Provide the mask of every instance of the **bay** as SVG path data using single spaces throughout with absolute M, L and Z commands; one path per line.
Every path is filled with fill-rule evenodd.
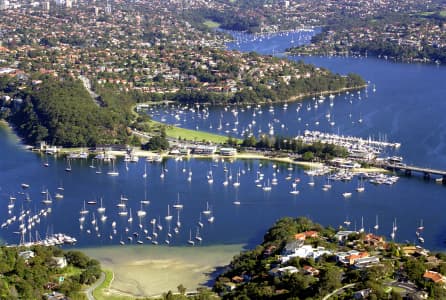
M 33 239 L 37 233 L 43 238 L 47 232 L 64 232 L 78 238 L 78 246 L 99 246 L 118 245 L 120 240 L 133 244 L 140 238 L 147 247 L 152 247 L 144 231 L 153 238 L 153 219 L 162 224 L 163 230 L 156 229 L 160 246 L 169 238 L 170 246 L 186 246 L 190 236 L 195 236 L 201 211 L 206 210 L 206 203 L 212 208 L 215 219 L 213 223 L 207 222 L 207 215 L 201 214 L 203 228 L 198 228 L 203 245 L 244 244 L 250 247 L 260 242 L 266 229 L 277 219 L 286 216 L 307 216 L 325 225 L 339 226 L 347 219 L 351 221 L 350 229 L 359 228 L 362 216 L 366 230 L 373 232 L 377 215 L 380 225 L 377 233 L 389 237 L 395 218 L 398 225 L 396 240 L 416 242 L 415 230 L 423 219 L 425 247 L 438 250 L 445 249 L 446 232 L 445 205 L 445 187 L 423 179 L 419 176 L 401 177 L 397 184 L 391 186 L 366 184 L 365 193 L 354 193 L 358 181 L 332 183 L 334 188 L 327 192 L 321 190 L 326 178 L 315 178 L 316 183 L 313 188 L 307 184 L 309 180 L 302 169 L 272 162 L 254 160 L 218 161 L 195 159 L 182 161 L 170 159 L 161 163 L 147 164 L 148 176 L 144 180 L 144 159 L 135 164 L 127 164 L 120 159 L 115 163 L 120 174 L 116 177 L 107 176 L 110 165 L 102 165 L 103 174 L 96 174 L 96 169 L 90 168 L 91 160 L 72 160 L 72 173 L 65 172 L 66 163 L 64 159 L 43 156 L 23 150 L 19 142 L 5 129 L 0 129 L 0 196 L 5 208 L 0 211 L 1 222 L 19 213 L 22 208 L 35 212 L 43 208 L 41 190 L 47 188 L 54 197 L 58 186 L 64 186 L 64 199 L 57 200 L 53 197 L 52 212 L 29 230 Z M 442 116 L 446 106 L 446 88 L 442 85 L 446 72 L 441 66 L 400 64 L 371 58 L 309 57 L 295 57 L 340 73 L 356 72 L 370 82 L 369 87 L 355 93 L 335 95 L 332 107 L 328 98 L 315 109 L 313 99 L 290 103 L 285 110 L 283 104 L 274 105 L 271 113 L 269 105 L 256 108 L 238 108 L 236 116 L 231 108 L 217 107 L 187 111 L 175 118 L 178 112 L 170 107 L 156 107 L 153 118 L 187 127 L 223 133 L 227 130 L 234 136 L 250 126 L 257 135 L 259 130 L 293 136 L 309 129 L 399 142 L 403 145 L 397 152 L 387 153 L 402 155 L 406 162 L 446 170 L 445 131 L 446 122 Z M 290 44 L 290 36 L 283 35 L 270 38 L 241 41 L 236 45 L 240 50 L 279 54 Z M 0 231 L 2 239 L 9 243 L 19 243 L 18 221 Z M 263 172 L 266 180 L 278 179 L 278 183 L 269 193 L 255 186 L 257 172 Z M 133 223 L 128 223 L 128 217 L 119 217 L 117 206 L 122 195 L 128 198 L 128 208 L 132 207 Z M 97 205 L 86 206 L 90 211 L 81 231 L 79 221 L 79 213 L 84 201 L 97 200 Z M 178 195 L 184 207 L 180 212 L 181 228 L 178 235 L 173 232 L 178 212 L 171 206 L 177 201 Z M 151 203 L 146 207 L 147 215 L 140 224 L 135 212 L 142 207 L 139 201 L 147 197 Z M 291 182 L 285 179 L 291 173 L 292 179 L 300 178 L 299 195 L 290 196 Z M 237 189 L 230 182 L 226 187 L 222 183 L 231 170 L 234 181 L 240 169 L 240 185 Z M 101 196 L 106 209 L 107 221 L 100 223 L 97 209 Z M 17 197 L 13 211 L 9 215 L 6 208 L 10 194 Z M 170 230 L 172 237 L 168 236 L 168 224 L 165 220 L 168 204 L 173 217 Z M 29 193 L 32 201 L 27 203 L 19 192 Z M 29 189 L 21 191 L 20 183 L 30 183 Z M 342 198 L 342 192 L 354 192 L 351 198 Z M 209 185 L 207 178 L 210 170 L 215 181 Z M 92 222 L 93 211 L 98 224 L 98 232 Z M 191 183 L 187 179 L 189 170 L 193 173 Z M 111 224 L 114 220 L 117 225 L 114 235 Z M 224 128 L 218 131 L 220 119 Z M 48 158 L 49 167 L 42 167 Z M 164 179 L 159 178 L 164 169 Z

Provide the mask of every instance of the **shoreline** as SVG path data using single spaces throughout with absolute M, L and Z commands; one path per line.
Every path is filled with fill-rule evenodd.
M 328 90 L 316 92 L 312 92 L 304 94 L 300 94 L 292 96 L 286 99 L 274 101 L 245 102 L 241 103 L 230 103 L 232 102 L 212 104 L 208 102 L 199 103 L 202 105 L 210 105 L 218 107 L 229 106 L 237 106 L 258 105 L 279 104 L 295 102 L 303 101 L 307 98 L 315 96 L 332 94 L 358 90 L 368 87 L 367 82 L 365 84 L 353 87 L 347 87 L 335 90 Z M 156 103 L 152 102 L 143 102 L 135 104 L 132 109 L 137 114 L 136 108 L 138 105 L 145 104 L 149 105 L 166 104 L 176 103 L 179 104 L 192 104 L 188 102 L 184 103 L 177 102 L 170 100 L 164 101 L 157 101 Z M 166 125 L 170 125 L 170 124 L 159 122 Z
M 89 256 L 99 260 L 103 268 L 111 271 L 114 275 L 113 279 L 108 288 L 103 290 L 103 296 L 127 296 L 132 298 L 151 297 L 159 296 L 169 291 L 176 292 L 178 285 L 183 284 L 189 293 L 200 287 L 209 286 L 221 269 L 228 265 L 234 255 L 238 255 L 243 249 L 244 245 L 240 244 L 233 245 L 221 245 L 186 247 L 152 246 L 118 246 L 87 248 L 77 248 Z
M 197 154 L 192 154 L 184 156 L 180 156 L 166 153 L 160 153 L 138 149 L 133 152 L 139 157 L 146 158 L 157 156 L 159 156 L 163 159 L 173 159 L 180 157 L 187 160 L 192 159 L 200 159 L 223 160 L 235 160 L 239 159 L 244 160 L 262 160 L 296 165 L 305 169 L 321 168 L 327 164 L 320 162 L 310 162 L 294 160 L 289 157 L 273 157 L 262 154 L 241 152 L 233 156 L 226 156 L 218 154 L 209 155 Z M 366 168 L 358 168 L 350 170 L 354 173 L 374 172 L 383 173 L 388 173 L 389 171 L 385 169 L 374 167 L 370 167 Z M 106 151 L 109 153 L 118 157 L 124 157 L 127 151 Z M 64 148 L 62 151 L 64 155 L 72 152 L 81 151 L 81 148 Z

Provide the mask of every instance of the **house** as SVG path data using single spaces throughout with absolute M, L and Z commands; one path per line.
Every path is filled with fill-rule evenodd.
M 365 245 L 368 245 L 374 247 L 384 247 L 386 243 L 385 242 L 383 237 L 382 236 L 378 236 L 371 233 L 370 233 L 366 235 L 363 241 Z
M 348 239 L 348 236 L 352 234 L 357 234 L 357 232 L 355 231 L 338 231 L 335 235 L 335 239 L 336 239 L 340 242 L 342 242 Z
M 304 258 L 312 258 L 316 260 L 321 256 L 328 254 L 328 255 L 332 254 L 331 252 L 322 247 L 313 248 L 311 245 L 302 245 L 301 247 L 295 248 L 293 252 L 281 257 L 280 258 L 281 263 L 284 263 L 295 257 Z
M 320 272 L 319 270 L 311 266 L 306 265 L 306 266 L 303 267 L 303 271 L 305 275 L 318 276 Z
M 237 154 L 237 150 L 234 148 L 221 148 L 220 151 L 220 155 L 225 156 L 233 156 Z
M 287 274 L 291 274 L 299 272 L 298 271 L 298 269 L 296 267 L 292 266 L 285 266 L 287 267 L 278 268 L 274 268 L 269 271 L 269 275 L 276 277 L 281 277 Z
M 361 252 L 357 254 L 352 254 L 345 257 L 345 263 L 351 265 L 355 264 L 358 260 L 364 258 L 369 257 L 369 253 L 367 252 Z
M 216 147 L 214 146 L 209 146 L 199 145 L 195 147 L 192 150 L 193 153 L 196 154 L 211 155 L 215 153 L 216 151 Z
M 364 289 L 356 292 L 353 294 L 354 299 L 359 299 L 357 300 L 364 299 L 368 299 L 369 296 L 372 291 L 369 287 L 368 289 Z
M 26 261 L 29 259 L 34 257 L 35 255 L 36 254 L 32 251 L 23 251 L 18 253 L 18 256 L 22 258 Z
M 235 283 L 242 283 L 244 280 L 244 278 L 240 276 L 236 276 L 232 277 L 231 281 Z
M 67 261 L 65 257 L 52 257 L 52 260 L 56 266 L 56 267 L 61 268 L 65 268 L 67 265 Z
M 446 278 L 441 274 L 437 272 L 433 271 L 426 270 L 426 271 L 423 276 L 424 279 L 428 281 L 431 281 L 435 283 L 444 284 L 446 283 Z
M 359 258 L 355 260 L 354 268 L 359 269 L 367 268 L 371 266 L 372 265 L 379 263 L 379 258 L 375 256 L 373 256 L 369 257 Z
M 318 232 L 316 231 L 306 231 L 306 232 L 294 234 L 296 235 L 294 236 L 295 240 L 305 240 L 307 238 L 318 238 Z
M 277 247 L 273 245 L 271 246 L 270 246 L 266 249 L 264 250 L 263 255 L 266 257 L 270 256 L 277 248 Z
M 299 240 L 297 240 L 295 241 L 289 242 L 286 244 L 282 253 L 284 255 L 288 255 L 294 253 L 295 253 L 296 249 L 297 249 L 304 245 L 303 241 Z
M 44 295 L 45 296 L 47 300 L 61 300 L 70 299 L 63 294 L 55 291 L 52 292 Z

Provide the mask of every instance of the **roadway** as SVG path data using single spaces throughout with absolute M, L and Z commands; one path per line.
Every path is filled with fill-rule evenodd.
M 93 293 L 93 291 L 103 283 L 105 279 L 105 272 L 101 272 L 101 274 L 98 280 L 90 286 L 89 286 L 85 292 L 87 296 L 88 300 L 95 300 L 95 299 L 92 293 Z

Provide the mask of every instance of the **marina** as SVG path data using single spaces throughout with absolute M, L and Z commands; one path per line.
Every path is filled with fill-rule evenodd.
M 1 129 L 1 195 L 5 208 L 0 214 L 1 224 L 7 224 L 0 230 L 1 238 L 8 244 L 20 243 L 21 208 L 33 216 L 43 209 L 46 215 L 28 223 L 28 216 L 22 217 L 27 233 L 58 231 L 76 238 L 76 246 L 161 247 L 191 246 L 187 241 L 194 241 L 194 247 L 227 244 L 244 244 L 248 247 L 259 243 L 266 229 L 276 220 L 284 216 L 307 216 L 324 225 L 342 226 L 346 229 L 377 233 L 400 242 L 407 241 L 423 245 L 432 250 L 445 249 L 444 185 L 428 184 L 421 176 L 405 177 L 405 171 L 385 174 L 343 172 L 334 172 L 330 169 L 312 170 L 276 161 L 226 158 L 188 159 L 165 158 L 156 154 L 147 160 L 115 157 L 107 153 L 97 153 L 94 158 L 72 158 L 68 161 L 55 155 L 56 151 L 52 146 L 47 154 L 27 152 L 5 129 Z M 446 93 L 440 79 L 446 76 L 444 69 L 431 66 L 396 64 L 371 59 L 300 57 L 306 61 L 327 67 L 341 73 L 356 72 L 371 81 L 368 88 L 355 92 L 312 97 L 300 102 L 220 107 L 188 105 L 156 105 L 145 109 L 154 119 L 192 129 L 198 129 L 235 137 L 274 133 L 291 138 L 303 135 L 307 131 L 347 137 L 357 137 L 366 142 L 371 140 L 383 143 L 401 143 L 400 147 L 367 145 L 380 150 L 380 157 L 402 156 L 407 166 L 421 166 L 441 170 L 446 169 L 445 143 L 438 133 L 444 131 L 446 124 L 441 113 L 446 108 L 439 99 Z M 289 37 L 269 38 L 267 45 L 261 40 L 240 41 L 237 47 L 241 50 L 261 49 L 279 54 L 289 43 Z M 43 186 L 53 200 L 48 206 L 40 201 L 48 196 L 41 194 Z M 422 240 L 416 233 L 422 218 L 423 223 Z M 392 79 L 399 77 L 402 83 L 397 85 Z M 55 193 L 59 193 L 64 196 L 56 201 Z M 399 230 L 394 230 L 396 218 Z M 180 210 L 173 205 L 183 205 Z

